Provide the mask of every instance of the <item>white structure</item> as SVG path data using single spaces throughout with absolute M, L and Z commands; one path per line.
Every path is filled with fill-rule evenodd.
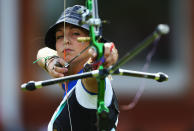
M 12 131 L 16 130 L 19 131 L 23 130 L 21 124 L 20 102 L 20 96 L 19 92 L 20 88 L 19 83 L 20 79 L 19 64 L 19 51 L 20 47 L 19 40 L 19 0 L 0 0 L 0 73 L 0 118 L 3 124 L 4 130 L 7 131 Z

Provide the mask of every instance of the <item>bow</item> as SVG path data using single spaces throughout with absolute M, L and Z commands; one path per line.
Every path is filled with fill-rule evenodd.
M 90 13 L 88 14 L 90 17 L 90 19 L 88 20 L 83 19 L 83 23 L 85 21 L 86 23 L 90 25 L 89 31 L 90 33 L 91 45 L 96 49 L 97 53 L 97 61 L 101 59 L 102 58 L 104 53 L 103 52 L 103 43 L 98 43 L 98 40 L 97 40 L 100 36 L 100 29 L 101 23 L 102 25 L 100 18 L 99 20 L 98 9 L 98 5 L 97 0 L 87 0 L 86 5 L 86 6 L 89 10 Z M 105 105 L 104 101 L 105 89 L 105 78 L 106 76 L 103 72 L 101 76 L 100 74 L 98 78 L 97 76 L 98 87 L 98 91 L 97 108 L 97 117 L 98 129 L 99 131 L 104 130 L 105 130 L 104 120 L 106 120 L 108 116 L 109 110 Z M 102 65 L 100 65 L 98 69 L 102 71 L 104 69 Z
M 153 33 L 140 43 L 135 49 L 130 52 L 129 52 L 123 57 L 114 65 L 108 69 L 104 69 L 102 65 L 100 65 L 98 69 L 89 72 L 85 72 L 81 74 L 77 74 L 64 77 L 60 78 L 56 78 L 48 80 L 33 82 L 35 81 L 31 81 L 27 83 L 22 84 L 21 88 L 24 90 L 34 90 L 37 88 L 41 88 L 44 86 L 65 82 L 65 81 L 81 79 L 83 78 L 94 77 L 97 79 L 98 85 L 98 89 L 97 110 L 97 116 L 98 130 L 101 131 L 106 130 L 106 126 L 104 122 L 108 116 L 109 112 L 109 109 L 105 106 L 104 102 L 105 86 L 105 78 L 109 75 L 120 75 L 134 77 L 140 77 L 144 78 L 158 80 L 156 81 L 162 82 L 168 80 L 168 76 L 166 74 L 162 73 L 150 73 L 120 69 L 120 65 L 121 66 L 133 58 L 138 54 L 144 49 L 149 46 L 152 42 L 169 32 L 169 27 L 166 25 L 160 24 Z M 89 38 L 79 38 L 78 40 L 83 42 L 86 41 L 90 41 L 90 46 L 94 47 L 96 49 L 97 55 L 97 61 L 102 59 L 104 53 L 103 50 L 103 43 L 98 42 L 101 37 L 100 34 L 100 29 L 102 22 L 99 17 L 98 14 L 98 5 L 97 0 L 87 0 L 86 3 L 87 11 L 79 10 L 82 15 L 82 21 L 80 21 L 80 24 L 88 24 L 89 26 Z

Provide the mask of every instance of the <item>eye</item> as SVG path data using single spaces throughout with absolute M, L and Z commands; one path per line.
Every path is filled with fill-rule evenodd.
M 56 40 L 58 40 L 64 38 L 64 36 L 62 35 L 58 36 L 56 36 Z
M 73 35 L 78 36 L 81 34 L 78 32 L 73 32 Z

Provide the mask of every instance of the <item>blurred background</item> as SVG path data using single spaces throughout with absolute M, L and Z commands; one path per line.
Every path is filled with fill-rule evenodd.
M 157 25 L 161 23 L 168 24 L 171 29 L 169 34 L 161 38 L 148 72 L 163 72 L 169 74 L 169 81 L 161 83 L 151 80 L 144 80 L 139 78 L 123 77 L 114 76 L 112 83 L 118 97 L 120 107 L 128 104 L 132 101 L 142 82 L 145 83 L 144 93 L 136 106 L 131 110 L 125 111 L 120 108 L 120 114 L 118 126 L 118 131 L 194 131 L 194 68 L 194 52 L 193 54 L 194 46 L 194 1 L 190 0 L 127 0 L 123 1 L 111 0 L 99 0 L 99 14 L 102 19 L 110 21 L 110 23 L 103 25 L 103 34 L 105 38 L 114 42 L 118 49 L 120 58 L 127 52 L 131 50 L 141 41 L 154 31 Z M 23 83 L 32 80 L 36 81 L 41 80 L 50 79 L 47 73 L 36 65 L 32 63 L 36 60 L 36 54 L 38 50 L 44 46 L 44 36 L 49 26 L 55 23 L 63 10 L 64 4 L 64 0 L 0 0 L 0 130 L 5 131 L 46 131 L 47 125 L 53 113 L 59 104 L 63 97 L 63 90 L 56 85 L 45 87 L 32 92 L 22 92 L 19 86 Z M 141 71 L 146 59 L 145 57 L 152 48 L 152 45 L 131 61 L 126 64 L 122 68 Z M 71 6 L 75 4 L 84 4 L 86 0 L 68 0 L 66 5 Z

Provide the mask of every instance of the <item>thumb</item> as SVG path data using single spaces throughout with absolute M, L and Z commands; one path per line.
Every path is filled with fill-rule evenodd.
M 64 59 L 59 59 L 58 63 L 61 65 L 61 67 L 64 67 L 68 63 Z M 60 66 L 59 67 L 60 67 Z
M 92 58 L 96 58 L 97 57 L 97 53 L 95 48 L 93 47 L 91 47 L 88 52 L 89 54 Z

